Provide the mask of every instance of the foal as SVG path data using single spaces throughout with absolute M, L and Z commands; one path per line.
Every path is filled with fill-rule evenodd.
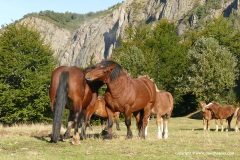
M 106 106 L 106 102 L 104 98 L 104 96 L 98 96 L 98 98 L 93 106 L 88 107 L 86 110 L 84 115 L 85 119 L 85 123 L 86 127 L 88 124 L 90 127 L 90 121 L 91 117 L 93 114 L 101 118 L 101 124 L 102 122 L 102 118 L 108 118 L 108 114 L 106 110 L 107 109 Z M 112 114 L 115 119 L 116 123 L 116 129 L 119 130 L 120 130 L 119 121 L 120 112 L 116 112 Z
M 208 109 L 205 108 L 208 106 L 205 101 L 201 101 L 200 104 L 202 108 L 202 112 L 203 124 L 204 128 L 203 126 L 203 130 L 210 130 L 210 120 L 213 119 L 214 119 L 213 113 Z
M 154 106 L 151 111 L 151 115 L 156 115 L 157 117 L 156 124 L 157 122 L 158 130 L 158 139 L 160 139 L 164 138 L 164 139 L 168 138 L 168 122 L 171 115 L 173 109 L 173 105 L 174 101 L 172 96 L 171 93 L 161 90 L 156 89 L 156 98 Z M 147 135 L 147 128 L 146 126 L 145 135 Z
M 215 123 L 216 121 L 216 131 L 218 131 L 218 125 L 217 120 L 220 119 L 221 129 L 222 133 L 224 129 L 223 124 L 223 119 L 226 119 L 228 122 L 228 129 L 226 131 L 230 130 L 231 126 L 230 126 L 232 118 L 233 118 L 234 113 L 234 109 L 231 105 L 227 105 L 222 107 L 219 103 L 213 102 L 212 102 L 208 104 L 206 108 L 212 111 L 214 116 L 216 120 Z

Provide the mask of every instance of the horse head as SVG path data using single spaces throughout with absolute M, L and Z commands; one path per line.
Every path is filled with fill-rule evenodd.
M 109 81 L 113 81 L 118 77 L 120 72 L 122 71 L 122 67 L 118 64 L 115 62 L 109 60 L 105 60 L 96 65 L 95 68 L 92 69 L 88 72 L 87 72 L 85 76 L 86 80 L 90 81 L 94 81 L 97 80 L 101 81 L 105 83 Z
M 206 108 L 206 102 L 205 101 L 201 101 L 200 104 L 202 108 L 202 112 L 205 112 Z

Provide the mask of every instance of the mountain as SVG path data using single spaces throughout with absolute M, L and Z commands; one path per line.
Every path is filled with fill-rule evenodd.
M 29 24 L 35 27 L 40 32 L 46 43 L 49 43 L 54 51 L 54 55 L 57 59 L 60 65 L 76 65 L 82 67 L 86 67 L 91 61 L 98 62 L 105 58 L 109 57 L 113 53 L 113 49 L 119 45 L 117 41 L 119 37 L 124 37 L 124 29 L 129 26 L 132 27 L 140 24 L 141 23 L 153 23 L 163 18 L 175 22 L 178 26 L 178 34 L 182 34 L 191 27 L 201 27 L 200 22 L 215 18 L 221 15 L 228 16 L 233 13 L 239 14 L 239 0 L 218 0 L 220 1 L 212 0 L 126 0 L 126 1 L 115 7 L 110 8 L 106 14 L 102 14 L 100 15 L 80 23 L 78 27 L 72 32 L 71 30 L 60 27 L 49 21 L 35 16 L 29 16 L 21 20 L 20 22 Z

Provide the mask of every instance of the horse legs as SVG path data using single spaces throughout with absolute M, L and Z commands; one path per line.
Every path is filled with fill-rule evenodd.
M 146 137 L 148 133 L 147 129 L 148 131 L 148 125 L 147 125 L 145 129 L 145 135 Z M 150 116 L 148 119 L 148 123 L 149 125 L 149 122 Z
M 207 123 L 206 122 L 207 120 L 203 118 L 203 129 L 204 131 L 207 130 Z
M 71 138 L 70 132 L 74 124 L 74 113 L 71 109 L 69 112 L 70 112 L 68 119 L 67 128 L 66 133 L 65 131 L 64 136 L 63 140 Z
M 113 119 L 113 112 L 107 107 L 106 106 L 106 111 L 108 115 L 108 118 L 106 128 L 102 131 L 102 135 L 105 136 L 102 138 L 107 139 L 112 139 L 112 133 Z
M 79 125 L 78 121 L 80 113 L 81 112 L 75 112 L 75 116 L 74 121 L 75 124 L 74 133 L 72 144 L 77 145 L 80 143 L 80 141 L 79 143 L 80 137 L 78 131 Z
M 169 138 L 168 137 L 168 124 L 169 118 L 164 118 L 163 122 L 164 121 L 163 137 L 165 139 Z
M 235 128 L 235 132 L 239 132 L 238 123 L 240 122 L 240 118 L 237 118 Z
M 116 124 L 116 128 L 119 132 L 121 129 L 120 130 L 119 120 L 119 114 L 121 113 L 116 113 L 118 114 L 114 113 L 116 114 L 115 117 Z
M 206 128 L 209 132 L 210 128 L 210 120 L 211 119 L 207 120 L 207 128 Z
M 146 139 L 145 138 L 145 131 L 146 127 L 148 124 L 148 120 L 150 116 L 151 112 L 151 106 L 150 108 L 151 104 L 148 104 L 144 109 L 143 113 L 140 114 L 143 114 L 142 124 L 140 138 Z
M 226 131 L 230 131 L 231 129 L 231 119 L 233 118 L 229 117 L 227 118 L 228 124 L 228 129 L 227 127 Z
M 221 128 L 221 132 L 225 131 L 224 130 L 223 123 L 223 119 L 220 119 Z
M 158 130 L 158 139 L 162 139 L 163 133 L 163 118 L 159 115 L 157 115 L 156 124 L 157 122 Z
M 217 119 L 215 119 L 216 129 L 215 131 L 217 132 L 218 130 L 218 123 Z
M 84 114 L 84 121 L 82 123 L 81 137 L 82 139 L 86 139 L 86 130 L 87 126 L 90 126 L 90 121 L 91 117 L 94 112 L 95 111 L 91 111 L 92 106 L 88 106 Z

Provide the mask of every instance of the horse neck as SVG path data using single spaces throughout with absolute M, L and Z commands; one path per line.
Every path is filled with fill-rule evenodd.
M 213 112 L 217 117 L 218 114 L 218 110 L 220 106 L 216 104 L 213 104 L 211 107 L 211 108 Z
M 126 85 L 127 84 L 126 81 L 127 81 L 131 78 L 129 77 L 124 74 L 120 74 L 118 78 L 117 77 L 114 81 L 110 81 L 110 77 L 106 84 L 109 92 L 111 93 L 112 97 L 116 97 L 115 98 L 119 97 L 123 94 L 124 90 L 128 88 Z

